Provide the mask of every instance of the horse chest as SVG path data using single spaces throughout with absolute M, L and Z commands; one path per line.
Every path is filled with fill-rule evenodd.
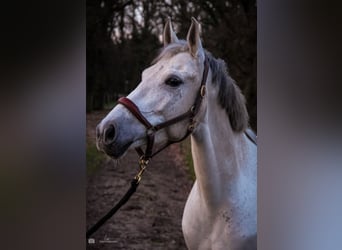
M 212 207 L 208 208 L 207 204 L 205 204 L 198 190 L 197 182 L 196 181 L 187 200 L 183 215 L 182 226 L 184 237 L 189 250 L 196 249 L 201 250 L 201 249 L 224 250 L 232 250 L 245 249 L 240 247 L 245 244 L 256 234 L 256 230 L 252 229 L 244 230 L 246 221 L 244 218 L 237 216 L 230 211 L 232 211 L 228 206 L 224 206 L 215 208 Z M 251 220 L 247 218 L 250 224 Z M 255 248 L 246 248 L 250 250 Z

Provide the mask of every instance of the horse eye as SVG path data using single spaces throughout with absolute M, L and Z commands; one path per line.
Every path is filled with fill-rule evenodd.
M 183 82 L 182 80 L 177 77 L 173 76 L 171 77 L 170 77 L 165 81 L 165 85 L 166 84 L 172 87 L 176 87 L 182 84 Z

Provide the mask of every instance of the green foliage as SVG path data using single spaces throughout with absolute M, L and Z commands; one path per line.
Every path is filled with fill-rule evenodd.
M 96 172 L 101 166 L 104 163 L 105 159 L 105 155 L 98 151 L 95 144 L 90 142 L 87 142 L 86 149 L 86 158 L 87 170 L 87 174 L 90 175 Z
M 104 109 L 109 110 L 113 109 L 114 105 L 115 107 L 117 103 L 116 101 L 110 101 L 104 104 Z
M 194 167 L 193 162 L 191 150 L 191 143 L 189 138 L 188 138 L 180 143 L 181 151 L 185 158 L 185 162 L 187 170 L 190 176 L 191 180 L 195 181 L 196 178 L 195 175 Z

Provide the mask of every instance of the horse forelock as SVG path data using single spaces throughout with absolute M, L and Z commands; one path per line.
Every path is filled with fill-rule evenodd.
M 230 76 L 227 69 L 226 63 L 222 59 L 218 59 L 214 58 L 210 52 L 205 51 L 206 57 L 208 58 L 211 72 L 212 76 L 212 84 L 218 88 L 218 94 L 217 99 L 219 104 L 226 112 L 230 122 L 232 129 L 237 132 L 241 132 L 248 128 L 248 120 L 249 119 L 244 96 L 242 94 L 240 88 L 236 85 L 234 80 Z M 176 54 L 190 51 L 186 41 L 180 39 L 177 43 L 172 43 L 161 49 L 158 55 L 152 62 L 153 65 L 162 59 L 168 59 L 176 55 Z
M 151 64 L 154 64 L 161 60 L 162 58 L 164 59 L 168 59 L 176 55 L 176 54 L 189 51 L 189 48 L 186 41 L 184 40 L 179 40 L 178 42 L 174 43 L 172 43 L 161 49 L 159 53 L 155 59 L 154 58 Z

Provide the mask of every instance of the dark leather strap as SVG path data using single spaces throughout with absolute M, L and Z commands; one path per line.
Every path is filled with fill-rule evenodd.
M 145 160 L 149 160 L 152 156 L 152 152 L 154 144 L 154 132 L 152 133 L 148 133 L 147 136 L 147 144 L 144 155 L 143 154 L 143 159 Z
M 257 144 L 257 137 L 255 133 L 250 129 L 249 128 L 245 130 L 245 134 L 250 141 L 252 141 L 256 146 Z
M 187 131 L 186 133 L 181 139 L 177 140 L 168 140 L 168 142 L 163 146 L 152 154 L 151 157 L 155 156 L 156 155 L 163 150 L 169 146 L 175 143 L 176 143 L 180 142 L 184 140 L 190 135 L 192 131 L 188 130 Z
M 131 182 L 131 186 L 127 191 L 126 193 L 116 205 L 104 216 L 100 219 L 97 223 L 87 230 L 86 234 L 86 238 L 89 239 L 90 236 L 94 233 L 109 219 L 127 202 L 134 193 L 136 190 L 139 184 L 139 182 L 137 179 L 133 179 Z
M 148 160 L 161 151 L 170 145 L 174 143 L 179 142 L 183 140 L 192 133 L 194 126 L 194 117 L 198 112 L 200 108 L 206 90 L 205 87 L 208 74 L 209 70 L 209 62 L 206 57 L 204 63 L 204 68 L 200 87 L 196 96 L 194 103 L 187 112 L 184 113 L 171 119 L 153 126 L 143 115 L 137 106 L 131 100 L 126 97 L 121 97 L 118 101 L 118 103 L 123 105 L 147 128 L 146 132 L 146 136 L 147 142 L 145 152 L 140 148 L 136 148 L 137 153 L 146 160 Z M 185 135 L 180 139 L 175 141 L 169 140 L 166 145 L 159 149 L 153 154 L 154 136 L 156 131 L 165 128 L 181 121 L 188 118 L 189 120 L 189 126 L 187 130 Z
M 171 119 L 161 123 L 154 126 L 155 130 L 156 131 L 157 131 L 164 128 L 179 122 L 191 116 L 192 112 L 190 109 L 189 111 L 188 111 L 184 113 L 183 114 Z
M 117 102 L 123 105 L 139 120 L 145 127 L 149 129 L 153 127 L 151 123 L 141 114 L 141 112 L 137 106 L 129 99 L 125 97 L 121 97 Z

